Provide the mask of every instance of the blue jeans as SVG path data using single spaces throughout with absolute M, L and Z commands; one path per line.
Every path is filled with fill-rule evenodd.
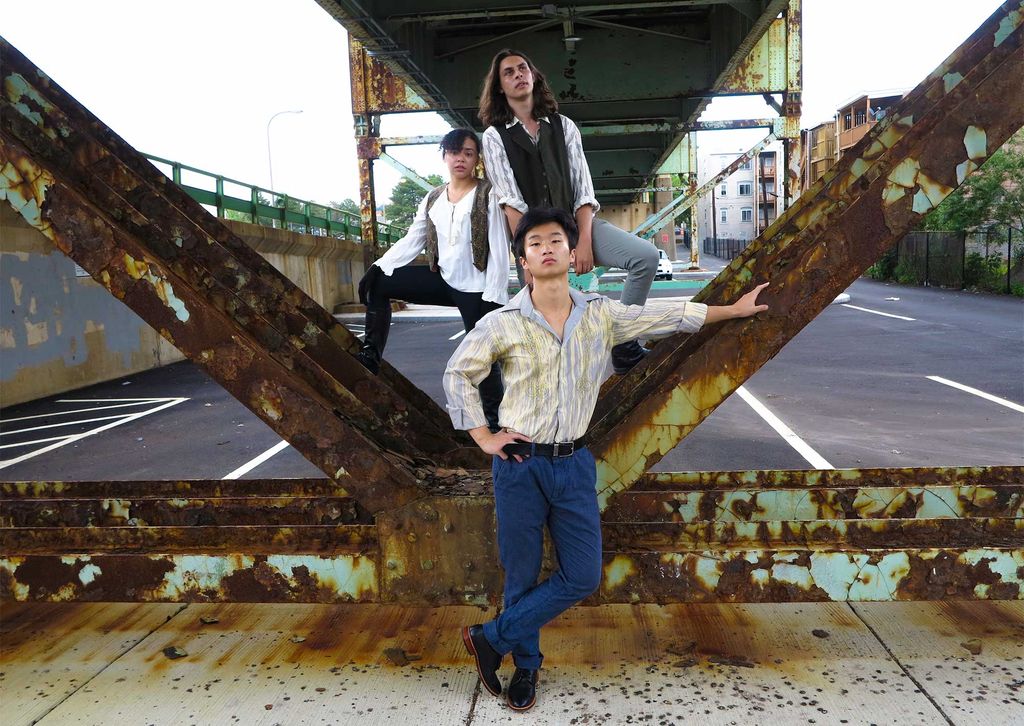
M 505 573 L 504 609 L 496 619 L 483 624 L 484 635 L 495 650 L 502 654 L 512 652 L 517 668 L 539 669 L 543 658 L 539 645 L 539 631 L 542 626 L 599 588 L 602 571 L 600 517 L 596 494 L 596 472 L 594 458 L 587 449 L 579 449 L 572 456 L 561 458 L 530 456 L 521 463 L 495 456 L 492 465 L 500 559 Z M 543 551 L 543 529 L 546 524 L 550 532 L 559 570 L 538 585 Z

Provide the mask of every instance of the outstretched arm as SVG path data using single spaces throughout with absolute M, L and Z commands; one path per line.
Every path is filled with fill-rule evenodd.
M 709 324 L 728 319 L 748 317 L 767 310 L 769 305 L 756 303 L 759 293 L 770 283 L 762 283 L 741 297 L 734 304 L 723 306 L 709 306 L 704 324 Z

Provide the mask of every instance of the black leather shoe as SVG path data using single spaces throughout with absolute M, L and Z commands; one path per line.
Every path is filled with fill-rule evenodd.
M 647 355 L 647 350 L 635 340 L 614 346 L 611 351 L 611 355 L 614 372 L 619 375 L 624 375 L 628 372 Z
M 485 637 L 481 625 L 463 627 L 462 632 L 463 639 L 467 649 L 474 658 L 480 679 L 487 691 L 496 697 L 502 693 L 502 685 L 496 673 L 501 664 L 503 656 L 495 651 Z
M 378 351 L 372 346 L 368 345 L 364 345 L 357 354 L 357 358 L 361 364 L 371 372 L 375 376 L 379 374 L 381 357 Z
M 508 706 L 517 711 L 526 711 L 533 707 L 536 701 L 536 687 L 538 676 L 538 670 L 525 669 L 517 667 L 506 692 Z

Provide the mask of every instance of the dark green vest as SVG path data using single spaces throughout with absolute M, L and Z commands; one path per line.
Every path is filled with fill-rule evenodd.
M 494 125 L 502 140 L 512 170 L 518 186 L 528 207 L 558 207 L 574 215 L 575 195 L 572 188 L 570 168 L 561 117 L 557 114 L 551 114 L 548 118 L 550 122 L 540 121 L 539 143 L 534 144 L 521 122 L 507 129 L 503 124 Z
M 486 179 L 478 179 L 473 205 L 470 213 L 471 231 L 471 243 L 474 266 L 481 271 L 486 271 L 489 248 L 488 229 L 488 210 L 491 185 Z M 443 184 L 428 193 L 426 206 L 427 214 L 426 219 L 427 223 L 425 253 L 431 270 L 438 271 L 438 242 L 436 228 L 429 215 L 429 211 L 438 198 L 447 190 L 447 184 Z

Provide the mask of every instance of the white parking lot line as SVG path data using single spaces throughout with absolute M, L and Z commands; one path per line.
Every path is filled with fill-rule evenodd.
M 277 444 L 263 453 L 224 476 L 222 480 L 231 480 L 238 479 L 250 471 L 271 458 L 289 446 L 287 441 L 282 440 Z
M 878 315 L 908 321 L 915 321 L 916 319 L 908 317 L 884 312 L 845 303 L 841 303 L 842 306 L 853 309 Z
M 832 465 L 798 436 L 785 424 L 742 386 L 735 391 L 788 443 L 816 469 L 835 469 Z
M 111 420 L 124 418 L 134 414 L 120 414 L 108 416 L 98 417 L 87 419 L 73 420 L 57 423 L 12 430 L 0 432 L 0 436 L 6 436 L 33 431 L 89 423 L 93 423 L 99 421 Z
M 54 443 L 39 449 L 8 460 L 0 460 L 0 470 L 14 465 L 48 452 L 127 423 L 176 405 L 188 400 L 185 396 L 176 398 L 128 399 L 63 399 L 57 403 L 81 403 L 94 402 L 143 400 L 150 403 L 160 403 L 152 408 L 118 417 L 113 421 L 88 431 L 53 439 Z M 26 445 L 32 442 L 24 442 L 20 445 Z
M 466 331 L 465 330 L 461 330 L 454 335 L 448 338 L 450 339 L 448 340 L 452 341 L 457 339 L 464 335 Z
M 1024 413 L 1024 406 L 998 397 L 980 390 L 938 376 L 928 375 L 928 379 L 972 394 L 1019 412 Z
M 142 405 L 157 400 L 161 401 L 166 399 L 136 399 L 129 403 L 122 403 L 106 406 L 97 406 L 89 408 L 64 410 L 58 412 L 33 415 L 0 420 L 0 423 L 7 423 L 42 418 L 53 418 L 59 416 L 63 416 L 80 413 L 89 413 L 100 410 L 104 410 Z M 81 402 L 81 401 L 61 400 L 56 400 L 56 403 Z

